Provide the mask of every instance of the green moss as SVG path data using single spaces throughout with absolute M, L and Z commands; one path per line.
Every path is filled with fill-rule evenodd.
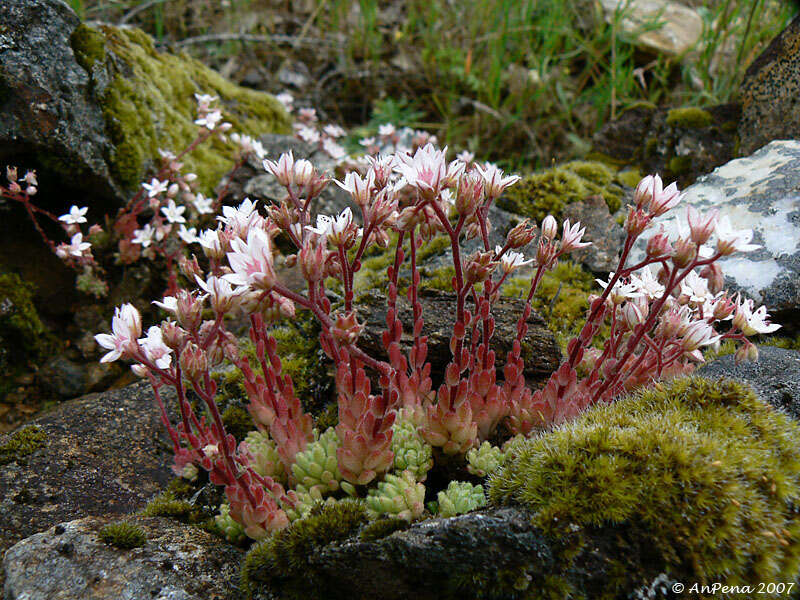
M 30 425 L 22 428 L 11 434 L 6 441 L 0 444 L 0 466 L 10 463 L 31 454 L 40 448 L 44 446 L 47 435 L 39 426 Z
M 242 441 L 250 431 L 254 429 L 254 423 L 252 417 L 248 411 L 240 406 L 231 404 L 223 412 L 221 416 L 227 433 L 233 435 L 237 441 Z
M 624 191 L 615 171 L 601 162 L 574 161 L 544 170 L 525 177 L 519 182 L 507 190 L 503 198 L 498 201 L 498 206 L 515 213 L 540 221 L 549 214 L 559 218 L 564 207 L 569 203 L 583 200 L 590 196 L 599 195 L 603 197 L 612 213 L 620 207 Z
M 51 354 L 57 346 L 56 341 L 43 324 L 33 303 L 34 287 L 23 280 L 17 275 L 12 273 L 1 273 L 0 278 L 0 338 L 6 348 L 13 348 L 14 352 L 8 356 L 0 357 L 0 375 L 3 371 L 3 362 L 7 362 L 9 366 L 19 365 L 31 360 L 38 361 Z
M 432 289 L 436 290 L 454 292 L 453 279 L 455 276 L 455 269 L 453 265 L 449 265 L 433 269 L 424 268 L 420 269 L 421 278 L 419 288 L 421 290 Z
M 104 526 L 98 533 L 99 538 L 105 543 L 121 549 L 131 549 L 143 546 L 146 542 L 146 536 L 144 532 L 140 527 L 125 521 L 118 521 Z
M 632 169 L 628 170 L 622 171 L 617 174 L 617 178 L 620 182 L 629 187 L 635 188 L 642 179 L 642 175 L 638 169 Z
M 113 176 L 124 187 L 133 188 L 139 185 L 151 160 L 158 156 L 158 148 L 181 151 L 196 137 L 197 127 L 194 123 L 196 108 L 195 93 L 206 93 L 218 96 L 226 119 L 239 131 L 251 134 L 289 131 L 289 118 L 278 102 L 269 95 L 236 86 L 192 57 L 157 52 L 150 37 L 137 29 L 122 29 L 103 25 L 93 28 L 83 25 L 73 34 L 72 45 L 80 63 L 92 74 L 100 67 L 106 68 L 107 76 L 95 78 L 96 89 L 104 115 L 107 132 L 115 148 L 108 158 Z M 207 193 L 231 165 L 232 146 L 215 137 L 184 158 L 185 168 L 198 174 L 200 186 Z
M 327 544 L 346 539 L 367 522 L 366 511 L 362 502 L 355 500 L 344 500 L 331 504 L 321 504 L 306 518 L 296 521 L 292 525 L 253 547 L 245 557 L 241 572 L 242 586 L 250 596 L 262 585 L 268 589 L 280 589 L 282 597 L 295 598 L 322 597 L 317 595 L 325 590 L 307 568 L 309 557 Z
M 668 111 L 665 124 L 672 126 L 693 129 L 701 128 L 709 126 L 713 121 L 713 116 L 708 111 L 696 107 L 674 108 Z
M 800 426 L 756 397 L 747 387 L 732 381 L 685 378 L 594 408 L 572 421 L 525 443 L 497 474 L 490 478 L 489 499 L 496 504 L 520 503 L 532 511 L 534 524 L 558 539 L 570 531 L 579 537 L 601 530 L 648 548 L 650 566 L 682 581 L 714 582 L 724 579 L 729 584 L 784 580 L 795 575 L 800 564 L 800 518 L 795 507 L 800 506 L 800 449 L 797 444 Z M 636 555 L 619 548 L 617 570 L 609 563 L 610 572 L 629 573 L 638 563 L 625 563 Z M 609 577 L 607 591 L 610 595 L 620 582 Z
M 365 526 L 361 531 L 359 535 L 359 539 L 364 542 L 372 542 L 386 537 L 397 531 L 401 531 L 409 528 L 411 523 L 403 519 L 383 518 L 374 521 Z
M 644 157 L 650 157 L 656 154 L 657 149 L 658 145 L 658 139 L 654 137 L 650 137 L 645 141 L 644 150 Z
M 172 493 L 168 491 L 157 496 L 150 501 L 142 511 L 142 515 L 148 517 L 165 517 L 174 519 L 184 523 L 197 523 L 205 520 L 206 516 L 202 514 L 200 510 L 185 500 L 177 497 Z
M 673 156 L 668 162 L 667 167 L 672 174 L 677 176 L 686 173 L 691 169 L 692 163 L 692 158 L 687 155 L 682 156 Z
M 87 72 L 91 72 L 95 64 L 99 61 L 104 61 L 106 56 L 105 41 L 105 37 L 98 31 L 81 23 L 72 34 L 70 38 L 70 44 L 74 52 L 77 61 Z

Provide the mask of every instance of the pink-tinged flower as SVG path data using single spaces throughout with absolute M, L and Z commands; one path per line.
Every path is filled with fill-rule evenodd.
M 647 243 L 646 250 L 647 256 L 651 258 L 656 258 L 670 255 L 673 251 L 672 245 L 670 244 L 669 239 L 665 232 L 663 225 L 662 225 L 659 231 L 650 238 Z
M 219 260 L 225 255 L 225 246 L 221 240 L 218 230 L 205 230 L 200 233 L 198 237 L 198 241 L 203 248 L 204 252 L 208 258 Z
M 143 183 L 142 186 L 148 193 L 148 197 L 153 198 L 167 191 L 169 187 L 169 181 L 161 181 L 155 178 L 152 178 L 150 183 Z
M 359 174 L 353 171 L 348 172 L 343 183 L 334 179 L 334 183 L 350 194 L 354 202 L 360 206 L 365 206 L 369 204 L 372 189 L 374 185 L 374 173 L 371 169 L 363 179 Z
M 340 144 L 336 142 L 330 138 L 325 138 L 322 142 L 322 148 L 329 156 L 335 160 L 339 160 L 344 158 L 347 156 L 347 152 L 345 148 Z
M 648 175 L 639 182 L 634 193 L 634 198 L 637 208 L 643 209 L 647 204 L 647 209 L 651 217 L 659 216 L 664 214 L 679 203 L 682 197 L 677 188 L 677 186 L 674 182 L 665 188 L 663 188 L 663 184 L 659 175 Z
M 295 133 L 297 137 L 309 144 L 314 145 L 320 142 L 321 136 L 317 129 L 304 124 L 295 124 Z
M 456 155 L 456 159 L 464 163 L 465 165 L 470 166 L 474 162 L 475 158 L 475 154 L 467 150 L 463 150 L 463 151 Z
M 542 223 L 541 230 L 542 237 L 546 240 L 551 241 L 554 239 L 558 232 L 558 225 L 556 219 L 551 215 L 547 215 Z
M 252 228 L 260 228 L 262 217 L 258 214 L 256 203 L 247 198 L 237 207 L 222 206 L 223 215 L 216 218 L 224 224 L 238 237 L 244 238 Z
M 327 236 L 331 243 L 338 244 L 341 240 L 341 235 L 353 224 L 353 217 L 351 209 L 348 207 L 342 211 L 338 217 L 322 215 L 317 215 L 317 227 L 306 226 L 305 229 L 319 235 Z M 357 235 L 361 234 L 360 228 Z
M 300 159 L 295 162 L 293 169 L 293 180 L 296 185 L 302 187 L 306 186 L 314 179 L 315 175 L 314 167 L 311 162 L 305 159 Z
M 262 229 L 252 228 L 248 233 L 246 242 L 240 238 L 234 238 L 231 242 L 232 251 L 227 253 L 229 264 L 233 272 L 222 277 L 234 285 L 265 290 L 271 289 L 276 279 L 273 267 L 273 261 L 270 238 Z
M 323 127 L 323 133 L 333 138 L 337 138 L 342 137 L 346 135 L 346 131 L 341 127 L 337 125 L 333 124 L 329 124 Z
M 192 227 L 187 229 L 185 225 L 181 224 L 179 229 L 178 236 L 187 244 L 191 244 L 199 241 L 196 228 Z
M 635 283 L 624 282 L 619 278 L 614 284 L 609 294 L 609 299 L 615 304 L 620 304 L 624 301 L 640 297 L 644 294 Z M 609 281 L 605 281 L 600 279 L 595 280 L 604 290 L 608 288 L 610 282 L 616 273 L 612 272 L 609 275 Z
M 161 207 L 161 212 L 165 217 L 169 223 L 185 223 L 186 219 L 182 216 L 186 209 L 186 206 L 178 206 L 173 199 L 170 199 L 166 207 Z
M 761 306 L 757 309 L 753 311 L 753 301 L 749 299 L 742 299 L 737 306 L 733 321 L 733 325 L 742 331 L 743 335 L 750 336 L 760 334 L 767 334 L 772 333 L 781 327 L 781 325 L 769 323 L 769 315 L 765 306 Z
M 690 236 L 693 242 L 700 246 L 706 242 L 714 232 L 717 222 L 718 210 L 715 209 L 702 216 L 693 206 L 689 205 L 687 211 L 687 218 L 689 226 Z
M 134 230 L 134 236 L 131 243 L 139 244 L 146 249 L 151 244 L 156 234 L 155 230 L 148 222 L 142 229 Z
M 378 135 L 384 137 L 391 137 L 396 133 L 396 129 L 394 125 L 390 123 L 386 123 L 388 124 L 383 124 L 379 126 L 378 131 Z
M 111 351 L 102 357 L 100 362 L 111 362 L 118 359 L 135 347 L 137 338 L 141 335 L 141 317 L 138 311 L 132 304 L 127 303 L 115 309 L 115 313 L 112 319 L 112 334 L 98 334 L 94 336 L 97 343 L 102 347 Z
M 753 233 L 751 229 L 737 230 L 733 230 L 728 216 L 723 216 L 716 225 L 717 245 L 717 251 L 723 255 L 729 255 L 735 252 L 749 252 L 760 248 L 760 245 L 749 244 L 753 237 Z
M 273 174 L 281 185 L 286 186 L 291 185 L 294 180 L 294 159 L 292 151 L 288 151 L 290 152 L 281 154 L 278 161 L 264 160 L 263 165 L 266 170 Z
M 197 101 L 199 109 L 202 111 L 206 111 L 212 103 L 218 100 L 218 97 L 207 94 L 201 94 L 195 93 L 194 95 Z
M 699 276 L 696 271 L 691 271 L 681 283 L 681 294 L 687 297 L 689 303 L 699 306 L 716 297 L 709 289 L 707 280 Z
M 685 329 L 682 340 L 682 344 L 684 351 L 690 353 L 704 346 L 715 344 L 722 338 L 717 334 L 713 327 L 705 321 L 699 320 L 690 323 Z
M 209 214 L 213 213 L 213 200 L 204 196 L 203 194 L 199 193 L 193 199 L 192 203 L 196 211 L 200 214 Z
M 165 296 L 162 301 L 153 301 L 152 303 L 158 306 L 164 310 L 173 314 L 177 314 L 178 305 L 178 301 L 176 297 L 172 296 Z
M 620 311 L 620 318 L 622 322 L 629 330 L 632 330 L 645 321 L 645 316 L 640 308 L 633 302 L 626 302 L 622 307 Z
M 563 230 L 561 244 L 561 248 L 563 252 L 571 252 L 591 245 L 591 242 L 580 242 L 585 232 L 585 228 L 580 227 L 581 223 L 577 221 L 574 225 L 570 225 L 570 220 L 566 219 L 563 224 Z
M 301 108 L 298 112 L 298 117 L 303 121 L 310 123 L 317 123 L 318 119 L 315 108 Z
M 522 253 L 509 250 L 500 257 L 501 267 L 507 274 L 523 266 L 533 263 L 533 259 L 526 260 Z M 498 245 L 495 249 L 495 255 L 499 256 L 502 251 L 502 247 Z
M 660 298 L 666 289 L 662 284 L 658 282 L 651 269 L 646 267 L 641 272 L 641 276 L 633 275 L 632 274 L 630 283 L 635 286 L 644 296 L 650 299 Z
M 485 193 L 490 198 L 498 198 L 504 191 L 508 187 L 519 181 L 521 177 L 517 175 L 504 176 L 503 171 L 494 165 L 488 164 L 483 168 L 479 165 L 475 165 L 477 169 L 484 181 Z
M 59 220 L 68 224 L 79 224 L 88 222 L 85 216 L 88 211 L 88 207 L 78 207 L 74 205 L 70 207 L 69 213 L 59 216 Z
M 226 313 L 235 307 L 239 298 L 244 290 L 241 288 L 233 289 L 230 282 L 212 275 L 205 281 L 196 275 L 195 278 L 200 288 L 204 290 L 208 295 L 213 310 L 217 313 Z
M 220 110 L 211 110 L 193 122 L 197 125 L 203 127 L 212 132 L 222 120 L 223 116 Z
M 395 169 L 404 179 L 409 186 L 415 187 L 430 199 L 436 196 L 443 185 L 443 180 L 448 176 L 448 169 L 445 157 L 446 149 L 438 150 L 431 144 L 427 144 L 416 151 L 413 156 L 406 154 L 399 155 Z
M 70 243 L 65 249 L 68 254 L 75 257 L 81 257 L 91 246 L 91 242 L 83 242 L 83 234 L 79 232 L 72 236 Z
M 138 340 L 139 344 L 148 360 L 156 365 L 160 369 L 166 369 L 170 366 L 172 349 L 167 346 L 163 341 L 161 328 L 157 326 L 151 326 L 147 332 L 147 336 Z
M 285 91 L 276 95 L 275 99 L 283 105 L 284 109 L 288 112 L 292 112 L 293 108 L 294 98 L 289 92 Z

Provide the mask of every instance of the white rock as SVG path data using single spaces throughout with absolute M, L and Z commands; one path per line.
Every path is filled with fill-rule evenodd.
M 616 10 L 622 11 L 621 26 L 622 32 L 630 36 L 634 36 L 638 45 L 672 56 L 682 55 L 698 42 L 703 32 L 703 20 L 696 11 L 682 4 L 665 0 L 600 0 L 605 13 L 606 21 L 612 24 Z M 662 24 L 654 29 L 649 28 L 651 24 Z

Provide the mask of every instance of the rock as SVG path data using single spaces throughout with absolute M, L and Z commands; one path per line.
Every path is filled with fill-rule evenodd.
M 704 26 L 702 18 L 695 10 L 682 4 L 665 0 L 600 0 L 605 13 L 607 22 L 612 23 L 615 18 L 616 11 L 620 11 L 622 16 L 620 23 L 621 31 L 630 36 L 635 36 L 637 45 L 655 52 L 671 56 L 680 56 L 692 48 L 699 40 L 703 32 Z M 652 23 L 661 23 L 661 27 L 650 29 Z
M 266 172 L 260 161 L 251 156 L 249 161 L 237 170 L 230 172 L 220 181 L 217 192 L 222 194 L 223 202 L 227 204 L 239 204 L 246 198 L 260 201 L 267 205 L 279 203 L 286 195 L 285 189 L 271 173 Z M 258 138 L 267 152 L 267 158 L 277 161 L 281 154 L 291 151 L 295 159 L 308 159 L 319 172 L 334 176 L 336 163 L 325 152 L 293 136 L 276 134 L 264 134 Z M 331 182 L 325 188 L 312 207 L 313 214 L 337 214 L 349 206 L 354 208 L 349 194 Z
M 610 213 L 607 204 L 601 196 L 591 196 L 585 200 L 567 204 L 562 212 L 562 218 L 568 218 L 574 224 L 577 220 L 587 229 L 582 240 L 592 242 L 592 245 L 571 255 L 571 259 L 582 264 L 594 273 L 605 274 L 614 270 L 617 266 L 621 249 L 625 238 L 625 234 L 622 228 Z
M 133 517 L 125 520 L 141 529 L 147 537 L 144 546 L 128 550 L 115 547 L 101 540 L 97 534 L 110 519 L 89 517 L 61 524 L 21 541 L 7 551 L 3 564 L 6 576 L 4 599 L 9 600 L 46 600 L 50 598 L 108 600 L 231 600 L 243 598 L 237 586 L 241 550 L 196 527 L 181 524 L 170 519 Z
M 449 346 L 455 319 L 455 295 L 437 290 L 420 290 L 420 300 L 424 322 L 423 334 L 428 336 L 428 359 L 431 363 L 431 375 L 435 383 L 441 380 L 451 356 Z M 529 329 L 522 346 L 522 356 L 525 361 L 525 374 L 530 384 L 542 384 L 559 365 L 562 358 L 560 349 L 552 333 L 545 325 L 541 316 L 533 311 L 527 322 Z M 359 346 L 369 354 L 388 360 L 380 337 L 386 326 L 386 298 L 379 292 L 374 290 L 359 297 L 360 314 L 365 328 L 359 340 Z M 492 306 L 496 329 L 492 341 L 492 348 L 496 351 L 496 368 L 501 369 L 516 334 L 517 320 L 522 313 L 523 301 L 501 298 Z M 399 318 L 405 325 L 401 343 L 402 352 L 407 352 L 413 340 L 410 329 L 413 317 L 410 305 L 404 297 L 398 297 Z
M 690 107 L 667 109 L 643 106 L 631 108 L 615 120 L 604 125 L 593 137 L 593 152 L 601 156 L 610 158 L 614 163 L 636 165 L 643 174 L 658 173 L 667 181 L 676 180 L 681 188 L 688 186 L 701 175 L 709 173 L 715 168 L 735 158 L 736 130 L 741 108 L 735 103 L 711 107 L 699 108 Z
M 778 35 L 764 51 L 748 66 L 741 88 L 742 118 L 739 128 L 741 155 L 747 155 L 773 140 L 795 139 L 800 137 L 800 104 L 796 101 L 800 90 L 800 17 L 799 14 L 782 33 Z
M 193 58 L 156 52 L 152 39 L 139 30 L 99 25 L 95 28 L 82 24 L 72 10 L 62 0 L 5 0 L 0 7 L 0 162 L 39 169 L 40 199 L 54 206 L 67 207 L 72 202 L 108 208 L 124 201 L 130 191 L 137 188 L 160 148 L 180 151 L 196 137 L 194 92 L 218 95 L 226 117 L 240 131 L 251 134 L 289 130 L 289 117 L 271 95 L 235 86 Z M 197 172 L 202 186 L 209 190 L 228 169 L 233 147 L 214 140 L 185 159 L 186 167 Z
M 800 419 L 800 352 L 777 347 L 760 345 L 759 350 L 759 360 L 755 362 L 748 361 L 736 364 L 734 354 L 720 357 L 699 369 L 697 374 L 706 377 L 727 377 L 745 382 L 765 401 L 786 412 L 796 419 Z
M 47 361 L 42 370 L 39 377 L 45 387 L 64 398 L 73 398 L 87 391 L 87 382 L 85 369 L 79 364 L 62 355 L 58 355 Z
M 41 441 L 27 449 L 31 451 L 23 456 L 12 454 L 0 463 L 0 553 L 17 541 L 61 522 L 89 515 L 111 515 L 126 514 L 139 509 L 174 477 L 168 467 L 172 458 L 171 448 L 147 383 L 139 383 L 128 387 L 65 402 L 51 412 L 32 421 L 25 428 L 0 437 L 0 447 L 14 447 L 15 436 L 24 435 L 28 427 L 43 433 Z M 168 409 L 175 396 L 164 390 Z
M 734 229 L 754 229 L 754 243 L 761 245 L 761 249 L 745 254 L 740 253 L 721 259 L 719 263 L 726 276 L 726 284 L 735 291 L 741 291 L 756 301 L 767 305 L 776 322 L 781 323 L 790 330 L 800 325 L 800 196 L 800 141 L 775 141 L 748 157 L 733 160 L 700 179 L 685 191 L 682 207 L 691 205 L 701 211 L 718 209 L 721 216 L 728 216 Z M 677 234 L 676 213 L 685 221 L 686 208 L 679 207 L 659 220 L 643 234 L 631 255 L 629 264 L 642 259 L 647 239 L 663 224 L 669 235 Z

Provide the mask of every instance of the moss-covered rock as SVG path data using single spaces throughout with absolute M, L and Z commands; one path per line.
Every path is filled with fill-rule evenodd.
M 714 120 L 713 116 L 709 111 L 696 107 L 685 107 L 681 108 L 675 108 L 668 111 L 666 118 L 666 124 L 676 127 L 680 127 L 689 129 L 706 127 L 712 124 Z
M 590 196 L 599 195 L 604 199 L 612 213 L 620 208 L 626 190 L 614 169 L 601 162 L 593 161 L 574 161 L 529 175 L 507 190 L 497 203 L 499 207 L 522 216 L 530 217 L 539 222 L 549 214 L 560 217 L 563 207 L 572 202 L 583 200 Z
M 89 72 L 105 120 L 106 130 L 114 148 L 108 157 L 112 175 L 125 188 L 135 188 L 145 175 L 145 170 L 160 148 L 182 150 L 197 136 L 195 92 L 218 96 L 226 119 L 238 130 L 252 134 L 289 131 L 289 119 L 280 104 L 271 96 L 234 85 L 212 70 L 186 55 L 173 55 L 156 51 L 152 39 L 142 31 L 102 25 L 95 28 L 82 24 L 72 33 L 71 42 L 77 61 Z M 189 170 L 197 173 L 202 187 L 209 191 L 230 167 L 232 154 L 231 146 L 215 139 L 187 156 L 184 161 Z
M 793 579 L 800 564 L 800 521 L 796 508 L 800 502 L 800 426 L 758 398 L 748 388 L 731 380 L 686 379 L 673 382 L 589 411 L 574 421 L 530 441 L 490 480 L 489 497 L 493 503 L 519 503 L 534 513 L 533 523 L 554 536 L 578 537 L 598 528 L 613 527 L 629 538 L 646 540 L 661 571 L 682 581 L 714 582 L 723 579 L 731 585 Z M 617 584 L 610 579 L 608 589 L 613 590 Z M 618 556 L 621 570 L 626 563 Z
M 47 434 L 39 427 L 35 425 L 29 425 L 17 431 L 9 436 L 4 442 L 0 443 L 0 465 L 4 465 L 14 461 L 18 461 L 26 456 L 31 454 L 45 445 Z
M 98 535 L 103 542 L 121 549 L 128 550 L 143 546 L 146 542 L 146 536 L 144 531 L 139 527 L 131 523 L 124 521 L 117 521 L 119 522 L 110 523 L 99 530 Z

